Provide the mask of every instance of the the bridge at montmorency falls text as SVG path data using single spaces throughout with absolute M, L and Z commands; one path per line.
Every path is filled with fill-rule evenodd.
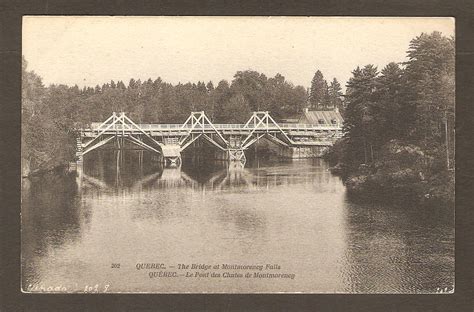
M 342 136 L 342 125 L 338 123 L 332 124 L 288 124 L 278 123 L 266 112 L 254 112 L 248 121 L 244 124 L 213 124 L 204 112 L 193 112 L 183 124 L 138 124 L 134 122 L 124 113 L 114 113 L 102 123 L 93 123 L 88 127 L 78 129 L 76 156 L 78 162 L 82 162 L 83 156 L 115 139 L 119 148 L 126 141 L 134 144 L 144 149 L 158 154 L 163 162 L 173 165 L 179 165 L 181 161 L 181 153 L 199 139 L 209 142 L 209 146 L 214 146 L 216 158 L 234 161 L 246 162 L 245 150 L 261 139 L 266 139 L 278 146 L 280 156 L 292 158 L 298 158 L 319 157 L 325 149 L 333 145 L 336 140 Z

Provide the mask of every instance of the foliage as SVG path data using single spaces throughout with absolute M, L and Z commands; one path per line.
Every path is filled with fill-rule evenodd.
M 352 72 L 354 76 L 350 78 L 347 84 L 346 97 L 346 108 L 343 129 L 346 134 L 348 149 L 348 153 L 345 162 L 356 165 L 362 163 L 366 163 L 374 158 L 373 147 L 377 139 L 375 131 L 377 126 L 377 104 L 375 96 L 377 71 L 377 68 L 372 65 L 368 65 L 361 69 L 358 67 Z
M 23 59 L 22 71 L 22 174 L 24 175 L 44 169 L 49 169 L 62 164 L 73 157 L 74 153 L 74 139 L 71 130 L 71 125 L 67 123 L 71 115 L 71 110 L 75 109 L 75 102 L 70 99 L 76 90 L 63 87 L 44 88 L 41 78 L 33 72 L 26 71 L 27 62 Z M 58 94 L 70 101 L 70 105 L 66 108 L 59 105 L 57 100 Z
M 342 93 L 341 91 L 342 89 L 339 83 L 335 77 L 328 86 L 328 84 L 320 70 L 317 70 L 311 82 L 311 86 L 308 99 L 310 108 L 316 110 L 331 110 L 335 108 L 343 110 Z
M 357 67 L 348 82 L 345 98 L 344 128 L 345 136 L 328 154 L 328 158 L 340 168 L 344 168 L 345 181 L 350 192 L 381 194 L 423 200 L 453 201 L 454 190 L 452 164 L 454 160 L 454 145 L 449 139 L 454 129 L 454 39 L 443 37 L 438 31 L 431 34 L 422 34 L 411 41 L 408 53 L 409 61 L 404 64 L 405 68 L 395 63 L 390 63 L 379 73 L 374 65 L 367 65 L 362 68 Z
M 340 84 L 335 77 L 333 80 L 328 87 L 328 101 L 329 105 L 328 106 L 332 108 L 338 108 L 342 113 L 344 110 L 342 98 L 342 89 Z
M 315 108 L 322 107 L 325 100 L 325 96 L 327 92 L 327 84 L 320 70 L 317 70 L 315 73 L 311 82 L 311 86 L 310 90 L 309 99 L 310 106 L 311 108 Z
M 409 60 L 406 64 L 406 72 L 408 84 L 410 86 L 409 101 L 414 111 L 414 126 L 411 135 L 415 140 L 419 140 L 426 148 L 432 148 L 434 144 L 442 143 L 444 139 L 443 130 L 444 119 L 446 115 L 454 112 L 454 73 L 455 60 L 454 57 L 454 39 L 443 37 L 438 31 L 431 34 L 423 34 L 411 41 L 408 53 Z
M 224 80 L 220 81 L 216 86 L 210 81 L 206 84 L 202 82 L 173 85 L 165 82 L 159 77 L 155 80 L 149 79 L 145 81 L 130 79 L 127 86 L 123 81 L 111 81 L 100 86 L 79 88 L 77 86 L 55 85 L 44 87 L 39 76 L 32 72 L 27 71 L 24 60 L 23 73 L 23 131 L 24 163 L 25 173 L 31 170 L 47 168 L 73 159 L 74 144 L 73 135 L 74 128 L 105 120 L 114 112 L 126 112 L 128 116 L 138 123 L 183 123 L 192 111 L 204 111 L 213 122 L 239 123 L 246 122 L 253 111 L 263 110 L 268 111 L 275 119 L 292 117 L 303 111 L 307 98 L 305 87 L 292 85 L 280 74 L 268 79 L 264 74 L 249 70 L 236 72 L 231 84 Z
M 229 100 L 224 103 L 223 109 L 226 113 L 219 122 L 226 123 L 245 123 L 248 119 L 248 117 L 251 113 L 250 105 L 247 99 L 241 94 L 234 94 Z

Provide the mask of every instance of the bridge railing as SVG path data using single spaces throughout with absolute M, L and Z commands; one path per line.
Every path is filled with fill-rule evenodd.
M 295 124 L 283 123 L 278 126 L 284 130 L 291 130 L 295 131 L 306 130 L 329 130 L 333 129 L 336 130 L 341 129 L 341 124 Z M 137 124 L 142 130 L 149 131 L 156 130 L 154 131 L 165 130 L 184 130 L 191 129 L 191 125 L 173 124 Z M 214 127 L 219 130 L 246 129 L 254 129 L 253 125 L 247 126 L 244 124 L 214 124 Z M 91 123 L 91 128 L 86 130 L 98 131 L 103 130 L 108 126 L 103 124 L 99 129 L 100 123 Z M 108 129 L 112 131 L 124 130 L 128 130 L 128 127 L 121 124 L 115 124 Z M 271 125 L 261 124 L 255 128 L 258 129 L 269 129 L 273 130 L 279 128 L 275 125 Z M 195 129 L 212 129 L 212 126 L 208 124 L 197 126 Z
M 337 129 L 342 127 L 341 126 L 340 124 L 295 124 L 282 123 L 284 124 L 279 124 L 281 129 L 312 129 L 329 128 L 333 128 Z

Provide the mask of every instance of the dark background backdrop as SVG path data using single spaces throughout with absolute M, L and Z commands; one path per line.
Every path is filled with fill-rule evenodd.
M 474 3 L 468 0 L 448 1 L 386 1 L 381 0 L 303 1 L 295 3 L 291 1 L 197 1 L 193 0 L 183 1 L 123 1 L 76 0 L 70 1 L 45 0 L 39 1 L 12 1 L 0 1 L 0 45 L 2 68 L 0 79 L 1 101 L 0 123 L 1 127 L 0 153 L 2 158 L 0 170 L 0 210 L 2 214 L 0 232 L 1 242 L 0 311 L 208 311 L 414 311 L 472 311 L 473 307 L 473 230 L 472 195 L 474 175 L 472 165 L 474 159 L 471 146 L 473 129 L 472 118 L 474 75 Z M 293 15 L 297 16 L 320 15 L 392 16 L 456 16 L 456 167 L 456 289 L 453 295 L 306 295 L 196 295 L 58 295 L 22 294 L 20 290 L 20 205 L 21 73 L 21 19 L 23 15 Z

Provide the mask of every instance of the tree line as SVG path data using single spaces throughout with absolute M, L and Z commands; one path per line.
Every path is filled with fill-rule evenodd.
M 22 93 L 22 115 L 23 167 L 25 172 L 38 169 L 53 167 L 74 158 L 74 128 L 85 126 L 93 122 L 102 122 L 114 112 L 126 112 L 131 119 L 139 123 L 183 123 L 192 111 L 205 111 L 207 116 L 215 123 L 242 123 L 247 121 L 253 111 L 269 111 L 275 119 L 294 117 L 301 113 L 307 104 L 307 90 L 301 86 L 295 86 L 279 73 L 269 78 L 261 73 L 250 70 L 236 72 L 231 82 L 222 79 L 216 86 L 212 82 L 182 83 L 174 85 L 159 78 L 142 81 L 131 78 L 127 85 L 122 81 L 111 81 L 100 86 L 80 88 L 76 85 L 72 86 L 53 84 L 45 88 L 39 75 L 27 69 L 27 61 L 23 58 Z
M 454 190 L 454 124 L 455 84 L 455 47 L 454 38 L 449 38 L 436 31 L 430 34 L 422 34 L 411 41 L 407 53 L 408 61 L 402 64 L 390 63 L 380 71 L 372 64 L 356 68 L 346 85 L 344 123 L 344 137 L 331 150 L 328 157 L 343 173 L 346 184 L 352 193 L 395 195 L 401 198 L 416 198 L 422 200 L 453 200 Z
M 327 155 L 334 169 L 340 171 L 350 193 L 369 194 L 391 194 L 403 198 L 453 201 L 454 187 L 454 95 L 455 85 L 454 38 L 448 38 L 437 32 L 417 36 L 410 42 L 407 53 L 408 61 L 404 63 L 390 63 L 380 70 L 372 64 L 355 68 L 343 94 L 338 80 L 334 79 L 328 84 L 320 70 L 316 71 L 309 90 L 301 86 L 295 86 L 279 74 L 269 78 L 255 71 L 238 71 L 231 81 L 189 83 L 173 85 L 159 78 L 143 81 L 132 79 L 127 83 L 111 81 L 95 88 L 60 85 L 44 86 L 40 76 L 27 69 L 27 62 L 23 60 L 22 93 L 22 161 L 24 174 L 41 168 L 50 168 L 74 159 L 74 127 L 105 120 L 114 111 L 127 113 L 133 120 L 143 123 L 182 123 L 192 111 L 204 111 L 213 122 L 232 123 L 246 122 L 252 111 L 268 111 L 277 119 L 296 117 L 306 107 L 325 109 L 340 108 L 344 118 L 344 137 L 331 148 Z

